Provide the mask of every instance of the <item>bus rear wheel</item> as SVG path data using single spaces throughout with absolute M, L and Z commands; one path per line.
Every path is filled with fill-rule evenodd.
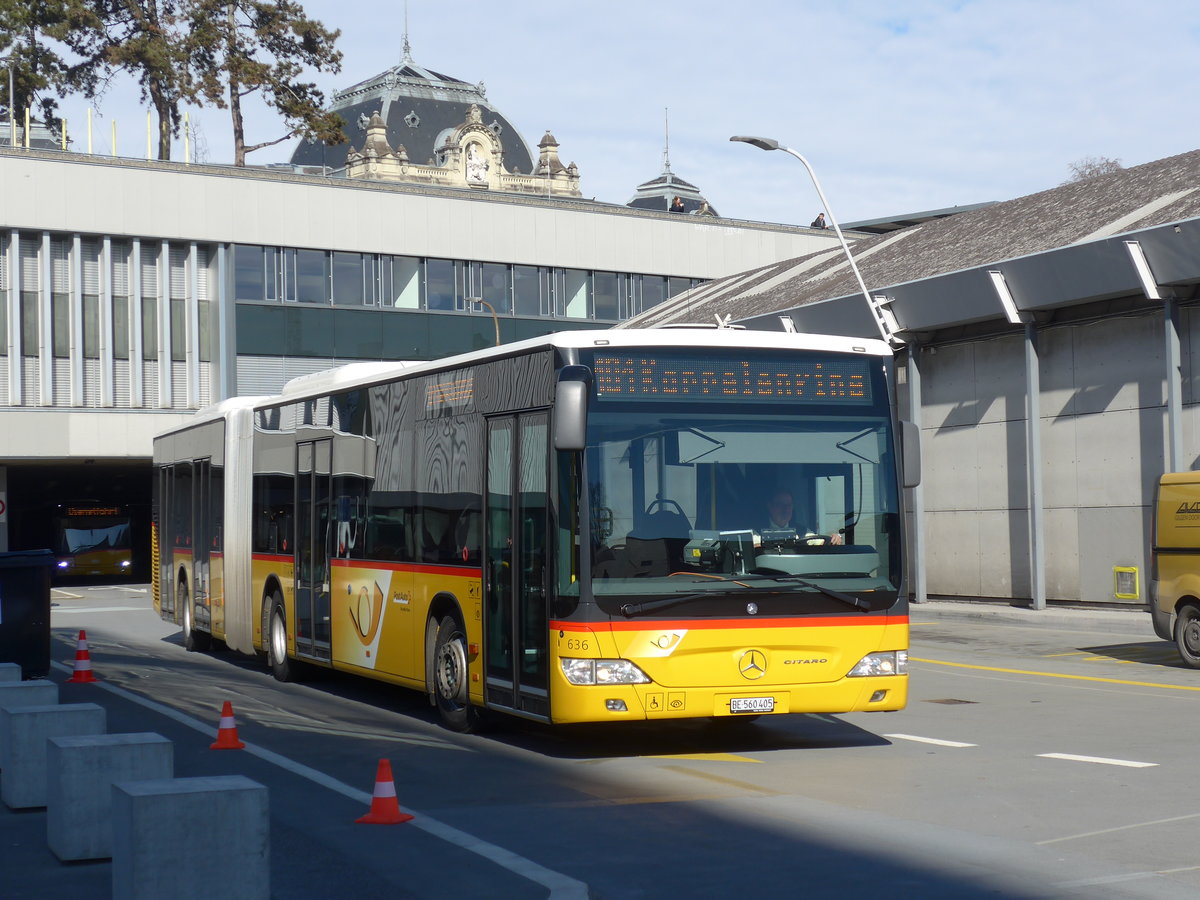
M 467 647 L 465 631 L 453 616 L 445 616 L 438 624 L 434 653 L 434 694 L 439 713 L 444 725 L 451 730 L 464 733 L 473 731 L 479 725 L 479 711 L 471 705 L 468 695 L 469 675 L 467 657 Z
M 176 599 L 176 608 L 182 610 L 182 630 L 185 649 L 191 652 L 208 650 L 211 645 L 211 635 L 196 630 L 194 622 L 194 611 L 190 601 L 188 588 L 185 581 L 180 581 L 177 586 Z
M 275 597 L 269 622 L 268 643 L 268 663 L 275 679 L 281 682 L 291 682 L 297 679 L 297 664 L 287 656 L 287 638 L 286 619 L 282 600 Z
M 1181 657 L 1184 663 L 1191 668 L 1200 669 L 1200 607 L 1189 602 L 1180 607 L 1175 623 L 1174 636 Z

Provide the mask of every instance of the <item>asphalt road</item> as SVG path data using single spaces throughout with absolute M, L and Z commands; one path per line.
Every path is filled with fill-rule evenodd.
M 1172 645 L 1155 639 L 1146 614 L 1078 610 L 1031 613 L 934 603 L 914 608 L 910 706 L 898 713 L 768 718 L 731 732 L 702 722 L 671 726 L 550 728 L 504 719 L 483 735 L 461 736 L 443 731 L 423 696 L 334 674 L 291 686 L 274 682 L 258 660 L 229 653 L 188 654 L 176 630 L 155 619 L 143 588 L 104 588 L 54 593 L 55 681 L 66 680 L 78 630 L 86 628 L 99 685 L 62 685 L 61 702 L 99 702 L 108 709 L 110 732 L 156 731 L 174 740 L 176 775 L 244 774 L 270 788 L 272 894 L 276 897 L 546 897 L 647 898 L 758 896 L 853 897 L 1193 897 L 1200 893 L 1200 865 L 1195 860 L 1200 814 L 1189 787 L 1200 700 L 1200 673 L 1181 667 Z M 0 809 L 0 897 L 110 896 L 110 863 L 62 864 L 45 847 L 45 813 Z M 397 826 L 355 825 L 367 810 L 379 758 L 391 760 L 400 804 L 417 818 Z M 245 751 L 210 751 L 223 701 L 232 701 Z M 212 861 L 212 895 L 238 876 Z

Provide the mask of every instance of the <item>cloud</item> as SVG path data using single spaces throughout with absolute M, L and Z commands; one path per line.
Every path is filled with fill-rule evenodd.
M 838 218 L 847 221 L 1018 196 L 1054 186 L 1067 177 L 1068 162 L 1090 155 L 1117 157 L 1132 165 L 1200 147 L 1189 62 L 1199 50 L 1200 5 L 1151 0 L 1134 5 L 1116 0 L 914 0 L 901 5 L 858 0 L 836 3 L 772 0 L 751 4 L 582 0 L 557 7 L 517 0 L 499 7 L 465 7 L 451 15 L 443 3 L 413 0 L 408 13 L 413 56 L 421 64 L 467 81 L 485 81 L 489 97 L 533 144 L 547 128 L 560 140 L 562 156 L 579 164 L 585 195 L 622 204 L 662 167 L 664 108 L 669 108 L 671 169 L 700 188 L 723 214 L 738 218 L 806 224 L 819 208 L 816 193 L 796 160 L 727 142 L 731 133 L 767 134 L 801 151 L 813 164 Z M 309 14 L 343 31 L 344 71 L 316 79 L 327 91 L 363 80 L 401 61 L 404 8 L 354 0 L 314 0 L 304 4 Z M 117 84 L 105 99 L 104 114 L 121 121 L 121 153 L 144 155 L 144 115 L 133 84 Z M 231 159 L 228 116 L 221 110 L 195 111 L 214 163 Z M 282 130 L 268 111 L 260 110 L 248 139 L 270 139 Z M 83 104 L 66 105 L 77 147 L 82 148 Z M 253 163 L 287 160 L 291 145 L 252 155 Z M 107 121 L 97 125 L 97 145 L 108 153 Z

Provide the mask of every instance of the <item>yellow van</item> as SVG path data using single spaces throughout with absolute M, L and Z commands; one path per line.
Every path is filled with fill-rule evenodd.
M 1193 668 L 1200 668 L 1200 471 L 1162 474 L 1157 490 L 1151 544 L 1150 611 L 1155 632 L 1165 640 L 1175 640 L 1183 662 Z

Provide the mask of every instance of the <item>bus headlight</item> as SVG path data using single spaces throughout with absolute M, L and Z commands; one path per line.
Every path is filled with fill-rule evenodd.
M 637 666 L 628 660 L 622 659 L 595 659 L 561 658 L 560 662 L 565 677 L 572 685 L 601 685 L 650 683 L 651 679 Z
M 852 668 L 847 677 L 907 675 L 908 654 L 907 650 L 896 651 L 871 653 L 864 657 Z

